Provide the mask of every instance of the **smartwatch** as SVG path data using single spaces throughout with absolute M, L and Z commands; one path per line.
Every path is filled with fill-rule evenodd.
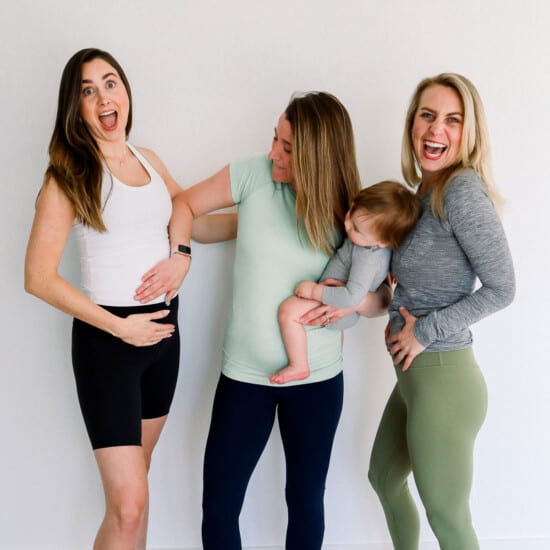
M 190 257 L 191 259 L 191 250 L 190 246 L 185 245 L 181 244 L 176 245 L 171 251 L 171 255 L 178 254 Z

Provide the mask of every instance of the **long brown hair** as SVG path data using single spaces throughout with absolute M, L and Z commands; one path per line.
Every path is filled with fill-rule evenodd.
M 354 197 L 360 189 L 360 180 L 356 160 L 354 138 L 350 117 L 345 108 L 335 96 L 325 92 L 311 92 L 304 95 L 293 97 L 285 111 L 285 115 L 292 128 L 292 157 L 296 198 L 296 211 L 298 219 L 302 222 L 307 236 L 313 248 L 322 250 L 329 254 L 334 252 L 344 228 L 344 219 Z
M 76 52 L 68 61 L 63 71 L 60 84 L 56 119 L 49 147 L 49 164 L 45 174 L 45 181 L 53 177 L 68 198 L 74 208 L 77 220 L 99 231 L 106 231 L 102 217 L 101 190 L 103 171 L 101 153 L 95 140 L 80 117 L 79 108 L 81 95 L 82 65 L 98 58 L 103 59 L 117 71 L 127 91 L 129 103 L 128 121 L 125 130 L 127 137 L 130 131 L 132 122 L 132 106 L 130 85 L 120 64 L 107 52 L 94 48 L 88 48 Z
M 422 181 L 412 142 L 412 129 L 422 94 L 429 87 L 438 85 L 453 89 L 460 97 L 464 111 L 462 135 L 459 157 L 454 165 L 442 170 L 434 184 L 431 199 L 431 209 L 441 219 L 445 219 L 444 202 L 444 189 L 446 184 L 454 175 L 467 168 L 473 168 L 479 175 L 489 196 L 498 209 L 502 201 L 493 179 L 488 128 L 483 104 L 477 90 L 471 81 L 462 75 L 454 73 L 443 73 L 432 77 L 424 78 L 417 86 L 410 102 L 406 117 L 403 139 L 401 164 L 403 176 L 408 184 L 415 187 Z

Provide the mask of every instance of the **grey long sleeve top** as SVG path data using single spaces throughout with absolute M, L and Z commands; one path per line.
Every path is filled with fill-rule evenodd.
M 391 255 L 391 250 L 387 248 L 375 247 L 361 247 L 354 244 L 347 238 L 328 263 L 320 279 L 332 278 L 346 282 L 346 286 L 338 287 L 323 287 L 322 302 L 328 305 L 344 308 L 352 307 L 358 305 L 368 292 L 376 290 L 388 274 Z M 329 325 L 330 329 L 341 330 L 353 326 L 359 318 L 359 314 L 355 313 Z
M 515 280 L 512 260 L 502 225 L 477 173 L 468 168 L 456 176 L 446 185 L 444 197 L 446 220 L 441 220 L 434 216 L 429 205 L 430 193 L 422 196 L 423 213 L 419 222 L 392 257 L 392 272 L 398 282 L 389 312 L 391 333 L 399 332 L 405 322 L 397 309 L 403 306 L 418 319 L 415 324 L 415 337 L 429 351 L 448 351 L 467 347 L 473 342 L 469 326 L 486 316 L 510 304 L 515 294 Z M 476 276 L 481 285 L 475 289 Z

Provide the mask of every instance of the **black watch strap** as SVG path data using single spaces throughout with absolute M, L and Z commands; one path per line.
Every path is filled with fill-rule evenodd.
M 185 245 L 181 244 L 178 244 L 177 246 L 172 249 L 172 254 L 179 254 L 187 256 L 191 256 L 191 250 L 190 246 Z

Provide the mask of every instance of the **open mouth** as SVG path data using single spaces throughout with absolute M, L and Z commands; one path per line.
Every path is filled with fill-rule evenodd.
M 429 141 L 425 141 L 423 150 L 425 157 L 431 160 L 438 160 L 444 153 L 447 149 L 447 146 L 439 143 Z
M 105 112 L 99 115 L 99 119 L 102 126 L 105 130 L 112 130 L 116 127 L 117 123 L 118 116 L 116 110 Z

